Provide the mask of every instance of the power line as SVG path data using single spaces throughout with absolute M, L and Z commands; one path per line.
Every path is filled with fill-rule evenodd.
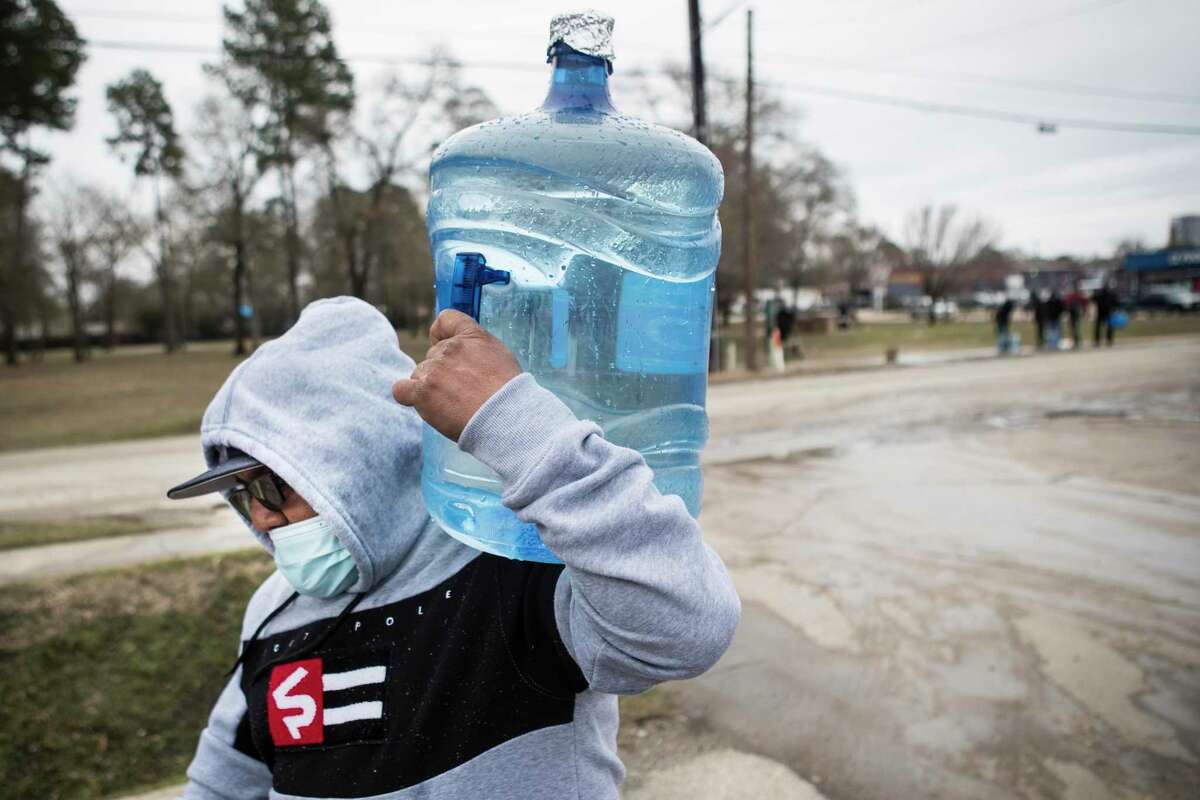
M 1200 105 L 1200 96 L 1171 92 L 1100 86 L 1058 81 L 1014 78 L 1000 76 L 880 67 L 878 63 L 836 59 L 825 59 L 800 55 L 793 52 L 767 51 L 760 54 L 768 59 L 787 60 L 821 65 L 830 69 L 885 75 L 892 75 L 1033 90 L 1038 91 L 1127 100 Z M 77 16 L 111 19 L 193 24 L 198 23 L 221 25 L 224 20 L 215 16 L 170 12 L 142 12 L 99 9 L 72 11 Z M 382 29 L 402 29 L 407 32 L 435 34 L 440 31 L 396 25 L 351 28 L 339 25 L 337 30 L 378 32 Z M 704 30 L 714 28 L 749 0 L 736 0 L 703 25 Z M 885 15 L 937 0 L 913 0 L 880 10 L 879 14 Z M 1042 23 L 1060 16 L 1046 17 L 1018 24 L 1024 26 Z M 386 56 L 368 56 L 362 61 L 381 62 Z M 1100 5 L 1111 4 L 1124 0 L 1104 0 Z M 828 17 L 817 20 L 816 24 L 833 20 Z M 1077 7 L 1067 15 L 1082 13 Z M 990 35 L 999 35 L 1002 31 L 992 31 Z M 526 38 L 536 38 L 530 33 Z
M 1142 123 L 1030 114 L 963 105 L 926 101 L 912 98 L 851 90 L 794 82 L 763 82 L 766 86 L 806 94 L 815 94 L 866 103 L 886 105 L 931 113 L 937 113 L 1037 126 L 1049 133 L 1054 128 L 1073 128 L 1121 132 L 1200 136 L 1200 125 L 1186 125 L 1167 123 Z
M 749 0 L 735 0 L 727 7 L 719 12 L 710 20 L 703 24 L 704 29 L 711 29 L 716 27 L 720 24 L 733 13 L 746 4 Z
M 998 28 L 974 32 L 950 39 L 921 46 L 917 49 L 904 54 L 895 54 L 882 57 L 880 62 L 890 59 L 905 59 L 1002 36 L 1070 18 L 1121 3 L 1127 0 L 1091 0 L 1058 12 L 1018 22 Z
M 896 76 L 979 84 L 1056 93 L 1139 101 L 1200 105 L 1200 95 L 1119 87 L 1110 87 L 1070 82 L 1019 78 L 993 75 L 882 67 L 863 62 L 821 58 L 787 54 L 790 59 L 831 69 L 889 76 Z
M 546 68 L 543 64 L 474 60 L 466 62 L 451 58 L 440 62 L 430 57 L 402 56 L 387 54 L 359 53 L 351 55 L 342 55 L 344 61 L 390 65 L 403 64 L 426 66 L 436 63 L 447 63 L 465 67 L 534 72 L 544 72 Z M 172 53 L 220 57 L 224 51 L 219 47 L 178 43 L 135 42 L 118 40 L 87 39 L 87 46 L 99 49 Z M 287 58 L 278 54 L 263 52 L 263 60 Z
M 798 82 L 759 81 L 763 85 L 796 92 L 828 96 L 860 102 L 901 107 L 924 112 L 948 114 L 1014 123 L 1124 132 L 1182 135 L 1200 135 L 1200 126 L 1163 123 L 1141 123 L 1041 115 L 927 101 L 900 96 L 858 91 Z M 168 43 L 154 43 L 91 39 L 88 46 L 100 49 L 159 52 L 219 56 L 223 52 L 217 47 Z M 356 53 L 343 56 L 348 61 L 367 63 L 427 65 L 434 63 L 434 59 L 383 54 Z M 532 72 L 544 72 L 545 65 L 471 60 L 467 62 L 454 59 L 450 63 L 463 67 Z M 642 70 L 626 71 L 634 76 L 666 74 L 663 70 Z M 279 58 L 277 54 L 263 54 L 271 58 Z M 714 80 L 734 80 L 714 76 Z

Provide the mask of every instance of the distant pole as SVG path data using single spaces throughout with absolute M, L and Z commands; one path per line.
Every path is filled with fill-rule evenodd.
M 689 0 L 688 6 L 689 14 L 693 120 L 693 135 L 701 144 L 708 145 L 707 135 L 705 77 L 702 50 L 702 31 L 699 0 Z
M 756 278 L 753 223 L 754 219 L 753 199 L 754 195 L 753 176 L 753 113 L 754 91 L 753 64 L 753 9 L 746 9 L 746 36 L 747 56 L 744 153 L 743 168 L 743 242 L 745 309 L 745 327 L 744 336 L 747 368 L 752 371 L 758 370 L 758 333 L 755 315 Z
M 688 0 L 689 18 L 693 116 L 693 136 L 704 146 L 708 146 L 705 84 L 702 48 L 702 25 L 699 4 L 699 0 Z M 718 372 L 720 365 L 720 343 L 718 333 L 718 320 L 714 289 L 713 306 L 710 315 L 709 372 Z

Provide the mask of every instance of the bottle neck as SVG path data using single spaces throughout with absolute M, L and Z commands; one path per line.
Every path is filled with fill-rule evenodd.
M 609 67 L 605 59 L 583 54 L 561 45 L 555 49 L 550 87 L 542 108 L 550 111 L 571 110 L 611 112 L 615 110 L 609 91 L 608 82 Z

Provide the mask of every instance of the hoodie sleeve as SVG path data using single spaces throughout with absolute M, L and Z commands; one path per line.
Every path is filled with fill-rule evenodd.
M 213 707 L 206 726 L 201 733 L 195 755 L 187 770 L 188 781 L 182 796 L 183 800 L 256 800 L 267 797 L 272 785 L 272 774 L 253 742 L 250 731 L 247 702 L 241 686 L 242 670 L 239 666 L 228 681 Z M 256 591 L 248 604 L 242 623 L 241 639 L 245 640 L 269 611 L 278 605 L 278 596 L 286 589 L 278 573 L 273 573 Z
M 184 800 L 237 800 L 267 797 L 272 784 L 271 772 L 259 758 L 250 741 L 246 717 L 246 702 L 240 686 L 241 672 L 240 666 L 219 697 L 212 711 L 206 728 L 202 731 L 195 755 L 187 771 L 188 782 L 182 796 Z
M 503 481 L 502 501 L 523 521 L 536 523 L 545 544 L 567 564 L 554 592 L 555 620 L 564 644 L 593 690 L 614 693 L 637 693 L 665 680 L 693 677 L 710 668 L 729 646 L 740 615 L 740 604 L 729 575 L 719 557 L 702 541 L 701 530 L 679 497 L 661 495 L 652 482 L 652 472 L 638 452 L 606 442 L 597 424 L 578 420 L 563 403 L 526 373 L 513 379 L 479 409 L 459 438 L 459 447 L 494 469 Z

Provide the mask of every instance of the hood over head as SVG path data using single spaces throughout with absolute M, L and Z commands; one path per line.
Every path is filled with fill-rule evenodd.
M 370 305 L 356 298 L 343 297 L 317 301 L 306 307 L 295 325 L 281 337 L 265 344 L 231 373 L 206 410 L 200 430 L 205 457 L 210 468 L 225 459 L 225 448 L 238 448 L 263 463 L 295 489 L 329 524 L 353 558 L 360 577 L 348 592 L 364 593 L 398 570 L 414 577 L 465 547 L 439 530 L 427 514 L 420 492 L 422 422 L 416 412 L 395 402 L 390 391 L 394 381 L 409 375 L 415 364 L 398 346 L 396 333 L 385 317 Z M 262 546 L 273 552 L 269 535 L 254 531 Z

